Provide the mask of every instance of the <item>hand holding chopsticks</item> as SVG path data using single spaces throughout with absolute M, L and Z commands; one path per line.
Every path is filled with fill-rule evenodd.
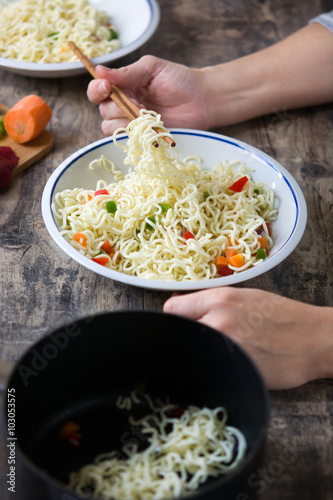
M 124 114 L 130 121 L 139 117 L 140 113 L 140 108 L 133 103 L 117 86 L 111 83 L 111 92 L 109 96 L 116 104 Z M 74 42 L 69 41 L 68 44 L 71 49 L 77 56 L 81 61 L 92 76 L 96 79 L 98 78 L 95 71 L 95 67 L 91 60 L 88 59 L 75 44 Z M 170 146 L 175 147 L 175 142 L 168 136 L 163 136 L 163 138 Z M 159 128 L 155 128 L 157 133 L 163 133 L 163 130 Z M 156 141 L 155 146 L 159 145 Z

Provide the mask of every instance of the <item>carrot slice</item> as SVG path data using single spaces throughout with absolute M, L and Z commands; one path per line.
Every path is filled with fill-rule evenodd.
M 86 236 L 82 233 L 78 232 L 75 235 L 74 233 L 73 240 L 74 240 L 78 243 L 84 247 L 88 247 L 87 246 Z
M 228 237 L 229 246 L 233 246 L 233 245 L 231 237 Z M 235 240 L 235 244 L 237 247 L 238 243 L 238 242 L 235 238 L 234 242 Z
M 228 263 L 228 261 L 226 257 L 221 256 L 219 257 L 218 257 L 215 264 L 217 265 L 215 266 L 223 265 L 227 265 Z
M 221 256 L 219 257 L 218 257 L 215 263 L 217 271 L 218 274 L 222 276 L 227 276 L 233 274 L 233 272 L 228 266 L 228 261 L 226 257 L 222 256 Z
M 234 267 L 242 267 L 245 263 L 244 258 L 242 253 L 241 253 L 234 256 L 229 259 L 229 264 Z
M 227 248 L 225 251 L 226 257 L 228 261 L 231 257 L 232 257 L 236 255 L 237 255 L 237 253 L 235 249 L 233 248 Z
M 80 426 L 74 422 L 70 421 L 63 426 L 59 433 L 59 437 L 63 438 L 67 438 L 70 435 L 75 432 L 77 432 L 80 430 Z
M 260 248 L 263 249 L 267 249 L 267 239 L 265 238 L 259 237 L 258 240 L 260 244 Z
M 89 193 L 85 195 L 83 203 L 84 204 L 92 200 L 92 197 Z
M 36 95 L 31 94 L 25 97 L 16 103 L 7 113 L 4 120 L 4 124 L 7 134 L 15 141 L 19 143 L 25 143 L 34 139 L 42 132 L 52 117 L 52 110 L 43 99 Z

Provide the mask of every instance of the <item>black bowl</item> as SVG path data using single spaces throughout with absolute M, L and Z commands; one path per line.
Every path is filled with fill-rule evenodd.
M 16 500 L 72 500 L 83 498 L 66 487 L 69 473 L 92 461 L 97 454 L 119 448 L 127 441 L 140 441 L 140 436 L 128 428 L 127 417 L 115 407 L 115 402 L 119 395 L 128 395 L 138 383 L 144 385 L 144 389 L 158 406 L 169 402 L 185 406 L 189 405 L 214 407 L 225 406 L 229 416 L 228 423 L 240 429 L 245 435 L 248 447 L 245 458 L 234 472 L 211 480 L 201 486 L 197 492 L 186 497 L 206 500 L 255 498 L 255 491 L 251 490 L 249 478 L 260 466 L 269 412 L 268 394 L 260 374 L 252 361 L 241 349 L 222 334 L 199 323 L 176 316 L 153 312 L 123 312 L 103 314 L 79 320 L 50 333 L 32 347 L 17 364 L 8 384 L 8 389 L 15 390 L 16 410 Z M 69 448 L 64 440 L 59 438 L 59 431 L 69 419 L 80 423 L 82 438 L 80 449 Z

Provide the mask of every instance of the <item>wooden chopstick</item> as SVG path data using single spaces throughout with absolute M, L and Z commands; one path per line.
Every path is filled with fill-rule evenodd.
M 127 118 L 131 121 L 136 118 L 140 116 L 140 108 L 133 103 L 116 85 L 111 83 L 111 92 L 109 96 L 116 104 Z M 98 79 L 95 69 L 95 67 L 91 60 L 88 59 L 76 45 L 73 41 L 69 41 L 68 44 L 71 49 L 81 61 L 89 72 L 93 77 L 93 78 Z M 173 147 L 177 144 L 168 136 L 163 136 L 163 138 L 169 145 Z M 157 127 L 153 129 L 159 134 L 164 132 L 161 128 Z M 157 147 L 159 143 L 156 142 L 153 144 Z

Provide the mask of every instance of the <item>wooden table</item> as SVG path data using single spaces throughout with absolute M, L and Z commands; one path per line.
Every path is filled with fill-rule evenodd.
M 45 228 L 41 213 L 41 198 L 44 186 L 50 175 L 61 162 L 81 147 L 103 137 L 100 127 L 101 119 L 98 109 L 86 99 L 86 88 L 91 76 L 86 75 L 68 79 L 35 79 L 0 71 L 0 100 L 10 106 L 29 93 L 40 94 L 54 110 L 50 129 L 56 141 L 52 152 L 13 180 L 9 189 L 0 194 L 0 357 L 15 361 L 28 347 L 48 330 L 77 318 L 103 311 L 126 309 L 141 309 L 160 310 L 169 294 L 139 289 L 110 281 L 83 268 L 64 254 L 55 244 Z M 263 276 L 247 282 L 241 286 L 259 288 L 318 305 L 329 305 L 332 298 L 332 259 L 328 249 L 332 249 L 332 127 L 333 105 L 327 105 L 293 111 L 274 112 L 269 116 L 217 130 L 261 149 L 276 159 L 290 171 L 302 189 L 308 206 L 308 223 L 304 236 L 295 251 L 283 263 Z M 300 28 L 312 17 L 328 9 L 328 5 L 318 0 L 304 2 L 271 0 L 160 0 L 161 20 L 159 30 L 145 46 L 116 65 L 127 64 L 148 53 L 197 67 L 226 61 L 266 47 Z M 254 491 L 262 491 L 263 500 L 333 499 L 333 381 L 324 380 L 308 384 L 296 390 L 271 393 L 271 413 L 267 449 L 262 469 L 255 480 Z M 7 487 L 3 474 L 0 497 L 6 499 Z M 1 467 L 4 471 L 5 451 L 2 439 Z

